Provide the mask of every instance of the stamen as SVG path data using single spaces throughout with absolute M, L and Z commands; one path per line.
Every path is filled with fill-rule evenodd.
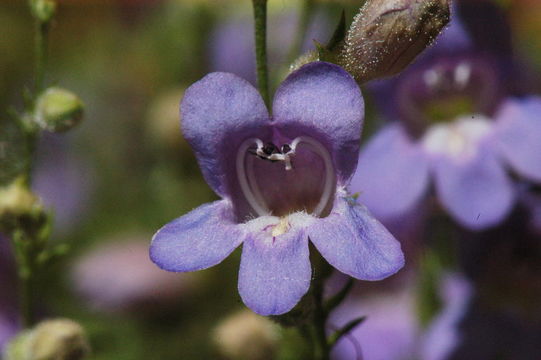
M 256 138 L 252 138 L 244 141 L 240 146 L 237 153 L 236 164 L 237 177 L 243 193 L 249 204 L 259 216 L 265 216 L 270 214 L 270 213 L 260 193 L 255 180 L 255 176 L 253 173 L 253 166 L 249 166 L 248 171 L 246 173 L 245 162 L 245 156 L 248 149 L 255 143 L 258 147 L 256 151 L 257 152 L 264 147 L 262 141 Z M 255 190 L 256 194 L 253 193 L 247 179 L 250 179 L 252 186 Z
M 246 159 L 247 163 L 247 167 L 248 169 L 246 173 L 247 179 L 248 179 L 249 187 L 253 192 L 255 199 L 258 203 L 259 204 L 263 204 L 265 209 L 266 207 L 268 210 L 268 207 L 261 192 L 258 184 L 256 180 L 254 169 L 254 164 L 255 158 L 253 157 L 249 157 Z
M 281 235 L 287 232 L 288 231 L 290 227 L 289 222 L 287 217 L 281 217 L 279 223 L 274 226 L 271 233 L 273 237 L 276 237 Z
M 295 154 L 287 143 L 282 146 L 282 151 L 274 144 L 270 142 L 264 145 L 262 141 L 258 139 L 252 140 L 256 143 L 257 147 L 255 150 L 251 149 L 247 150 L 252 154 L 254 154 L 260 158 L 264 160 L 268 160 L 272 162 L 281 161 L 285 161 L 285 170 L 291 170 L 292 166 L 290 156 Z
M 334 171 L 330 155 L 325 147 L 317 141 L 309 137 L 301 136 L 296 138 L 289 144 L 284 144 L 280 149 L 272 143 L 263 144 L 261 140 L 256 138 L 252 138 L 245 141 L 240 146 L 237 154 L 236 163 L 237 176 L 240 184 L 241 189 L 248 203 L 259 216 L 264 216 L 272 214 L 271 213 L 259 188 L 254 171 L 254 161 L 255 157 L 245 157 L 247 152 L 253 154 L 262 159 L 272 161 L 283 161 L 285 164 L 285 170 L 288 171 L 293 169 L 291 157 L 295 155 L 297 148 L 301 143 L 311 151 L 320 156 L 324 163 L 325 171 L 325 179 L 324 188 L 320 199 L 312 214 L 319 217 L 325 209 L 333 193 L 334 180 Z M 255 150 L 250 148 L 254 143 L 257 147 Z M 245 163 L 246 159 L 248 161 L 247 168 Z
M 334 171 L 331 158 L 326 148 L 317 141 L 309 137 L 301 136 L 294 139 L 291 144 L 291 153 L 295 153 L 297 146 L 301 143 L 307 144 L 309 148 L 323 159 L 325 168 L 325 183 L 323 192 L 319 202 L 313 212 L 316 216 L 320 216 L 327 205 L 333 192 L 334 178 Z M 286 168 L 287 170 L 287 163 Z
M 268 156 L 277 152 L 278 152 L 278 150 L 277 146 L 272 143 L 267 143 L 262 149 L 263 153 L 267 155 Z

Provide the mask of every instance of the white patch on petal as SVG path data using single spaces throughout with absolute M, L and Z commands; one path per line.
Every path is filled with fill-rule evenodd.
M 493 122 L 481 115 L 477 115 L 471 118 L 467 117 L 460 118 L 451 123 L 439 124 L 429 128 L 421 141 L 423 147 L 429 153 L 437 155 L 445 155 L 457 160 L 467 160 L 477 154 L 479 144 L 493 129 Z
M 283 236 L 291 231 L 295 231 L 301 228 L 308 227 L 312 222 L 317 220 L 317 218 L 305 212 L 296 212 L 283 217 L 269 216 L 261 216 L 240 225 L 244 227 L 244 231 L 255 234 L 258 239 L 269 245 L 279 243 Z
M 290 228 L 289 220 L 288 217 L 281 217 L 279 223 L 275 226 L 273 228 L 271 234 L 274 238 L 275 237 L 279 236 L 287 232 Z

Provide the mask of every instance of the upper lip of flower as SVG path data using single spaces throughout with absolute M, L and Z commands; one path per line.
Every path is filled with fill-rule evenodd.
M 495 65 L 489 58 L 477 55 L 458 54 L 458 55 L 432 59 L 414 71 L 407 72 L 400 77 L 396 87 L 398 110 L 403 121 L 410 135 L 415 138 L 421 137 L 429 126 L 435 122 L 450 121 L 459 116 L 463 116 L 473 113 L 492 117 L 501 99 L 502 86 L 499 86 Z M 446 117 L 440 118 L 426 109 L 430 107 L 445 113 Z M 441 104 L 450 103 L 441 110 Z M 455 104 L 458 99 L 459 105 Z
M 279 87 L 274 101 L 272 119 L 269 115 L 259 95 L 247 90 L 248 85 L 245 81 L 226 73 L 212 73 L 188 89 L 181 107 L 183 132 L 195 151 L 205 178 L 218 195 L 231 201 L 238 221 L 242 222 L 254 217 L 269 214 L 281 216 L 291 212 L 305 210 L 317 216 L 323 216 L 329 213 L 336 186 L 345 186 L 356 166 L 362 122 L 363 103 L 357 86 L 347 73 L 338 67 L 327 63 L 318 63 L 307 67 L 300 73 L 294 73 Z M 211 101 L 228 101 L 241 103 L 235 109 L 223 103 L 223 113 L 210 114 L 219 106 L 201 107 L 202 95 L 209 92 L 222 93 Z M 321 82 L 322 87 L 308 86 L 298 80 L 307 75 Z M 324 95 L 333 89 L 325 86 L 334 87 L 343 94 L 340 100 Z M 234 92 L 229 88 L 234 83 L 243 90 Z M 325 72 L 330 74 L 329 79 L 321 80 Z M 284 146 L 288 148 L 288 153 L 280 152 Z M 303 171 L 295 171 L 300 164 Z M 347 81 L 336 80 L 343 76 Z M 308 161 L 312 166 L 302 165 Z
M 364 106 L 359 88 L 350 75 L 338 66 L 322 62 L 307 64 L 289 75 L 279 88 L 274 99 L 272 119 L 256 90 L 247 82 L 231 74 L 221 73 L 209 74 L 186 91 L 181 107 L 183 133 L 193 147 L 206 180 L 222 200 L 202 206 L 166 225 L 155 234 L 150 249 L 150 257 L 160 268 L 179 272 L 203 269 L 218 264 L 238 246 L 243 243 L 239 275 L 239 292 L 245 304 L 262 315 L 281 314 L 290 310 L 308 290 L 312 278 L 308 242 L 309 238 L 325 259 L 337 269 L 358 279 L 378 280 L 393 274 L 403 266 L 404 261 L 399 242 L 361 206 L 348 198 L 344 188 L 356 167 Z

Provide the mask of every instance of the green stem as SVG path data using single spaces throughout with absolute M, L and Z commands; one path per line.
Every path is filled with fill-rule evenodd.
M 298 330 L 306 342 L 308 346 L 309 351 L 310 351 L 309 355 L 309 359 L 314 359 L 315 355 L 315 347 L 311 330 L 309 326 L 307 325 L 303 325 L 298 328 Z
M 35 20 L 35 37 L 34 87 L 31 104 L 28 104 L 24 112 L 31 114 L 35 109 L 37 99 L 45 87 L 45 77 L 48 61 L 48 49 L 50 22 L 44 22 L 37 18 Z M 26 134 L 27 160 L 24 173 L 25 181 L 29 188 L 31 184 L 31 175 L 33 162 L 38 139 L 38 130 L 33 122 L 30 124 L 23 122 L 23 129 Z
M 19 223 L 11 233 L 11 237 L 14 245 L 17 263 L 17 269 L 19 280 L 19 288 L 20 310 L 21 321 L 24 328 L 27 328 L 33 325 L 34 317 L 33 305 L 34 301 L 33 297 L 34 293 L 34 277 L 36 265 L 35 244 L 37 240 L 31 229 L 26 229 L 25 225 Z
M 267 11 L 267 0 L 252 0 L 254 12 L 255 43 L 257 80 L 259 91 L 267 106 L 270 110 L 269 85 L 269 81 L 267 59 L 267 43 L 266 39 Z
M 35 69 L 34 98 L 36 98 L 42 91 L 44 89 L 45 75 L 48 59 L 48 45 L 49 23 L 45 23 L 40 21 L 36 19 L 35 49 Z
M 314 338 L 316 346 L 316 353 L 315 360 L 329 360 L 330 356 L 330 347 L 327 338 L 325 329 L 328 315 L 324 308 L 323 301 L 323 279 L 316 279 L 314 285 L 314 292 L 313 292 L 315 301 L 314 322 Z
M 24 328 L 28 328 L 32 326 L 34 322 L 33 303 L 33 277 L 30 271 L 27 276 L 20 276 L 20 292 L 21 314 L 22 324 Z
M 22 175 L 23 177 L 25 186 L 30 189 L 31 188 L 33 164 L 35 156 L 38 138 L 37 133 L 32 131 L 28 131 L 25 138 L 26 144 L 26 160 L 24 166 L 24 171 Z
M 297 57 L 301 55 L 302 47 L 306 37 L 309 24 L 311 20 L 314 13 L 314 0 L 304 0 L 300 12 L 296 31 L 294 35 L 294 39 L 290 47 L 287 58 L 289 63 L 294 62 Z
M 43 250 L 39 237 L 40 229 L 44 226 L 43 222 L 24 221 L 18 223 L 11 235 L 17 249 L 17 265 L 19 278 L 20 308 L 21 322 L 26 329 L 34 324 L 34 298 L 36 281 L 35 280 L 38 254 Z M 35 33 L 34 91 L 31 97 L 32 101 L 26 105 L 25 113 L 30 115 L 34 112 L 37 99 L 45 87 L 45 76 L 48 59 L 48 41 L 50 24 L 36 18 Z M 36 127 L 30 126 L 25 121 L 21 121 L 21 127 L 25 134 L 25 139 L 27 150 L 25 168 L 23 174 L 25 187 L 30 188 L 32 167 L 38 139 L 38 131 Z

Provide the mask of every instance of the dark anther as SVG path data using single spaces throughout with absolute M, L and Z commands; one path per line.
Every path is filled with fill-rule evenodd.
M 262 150 L 265 154 L 269 156 L 274 153 L 278 152 L 278 150 L 277 146 L 272 143 L 266 143 Z
M 281 150 L 282 154 L 286 154 L 291 151 L 291 148 L 289 144 L 284 144 L 283 146 L 282 144 Z

